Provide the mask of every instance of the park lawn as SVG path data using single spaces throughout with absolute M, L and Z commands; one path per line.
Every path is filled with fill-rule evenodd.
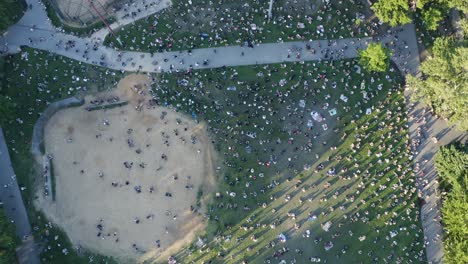
M 305 263 L 312 255 L 332 263 L 338 263 L 348 258 L 357 263 L 381 262 L 386 261 L 421 262 L 425 259 L 418 203 L 411 168 L 403 97 L 400 85 L 402 78 L 394 71 L 388 73 L 389 80 L 384 79 L 386 74 L 356 74 L 353 69 L 354 59 L 340 62 L 333 62 L 333 66 L 324 63 L 282 64 L 203 70 L 175 75 L 163 74 L 153 88 L 154 96 L 159 102 L 191 115 L 208 124 L 217 151 L 220 158 L 219 191 L 224 197 L 213 200 L 208 209 L 209 224 L 205 234 L 201 235 L 208 243 L 202 250 L 192 244 L 177 254 L 175 258 L 183 263 L 209 261 L 216 263 L 239 263 L 245 260 L 251 263 L 263 263 L 263 259 L 268 257 L 275 263 L 282 259 Z M 323 132 L 317 123 L 310 133 L 320 133 L 309 152 L 301 152 L 300 148 L 306 146 L 307 140 L 302 134 L 287 135 L 302 121 L 309 118 L 309 112 L 297 112 L 282 121 L 280 117 L 287 115 L 286 107 L 298 108 L 299 99 L 305 99 L 307 106 L 320 112 L 330 120 L 328 132 Z M 325 94 L 331 95 L 330 108 L 337 107 L 339 120 L 334 120 L 322 108 Z M 337 174 L 350 176 L 348 180 L 326 176 L 326 171 L 334 166 L 337 170 L 348 166 L 348 172 Z M 367 134 L 360 144 L 365 145 L 352 154 L 350 146 L 359 134 Z M 271 256 L 282 247 L 288 247 L 292 251 L 273 261 Z M 363 101 L 360 86 L 364 79 L 367 93 L 375 96 L 367 102 Z M 391 150 L 382 150 L 381 163 L 375 155 L 379 144 Z M 333 223 L 329 232 L 324 232 L 319 225 L 329 221 Z M 312 171 L 321 161 L 326 167 L 318 174 Z M 277 237 L 281 232 L 288 237 L 287 243 L 279 243 Z M 325 252 L 324 242 L 333 241 L 335 247 Z M 347 94 L 349 100 L 346 104 L 338 99 L 341 93 Z M 188 79 L 188 86 L 178 86 L 177 80 Z M 373 106 L 373 115 L 364 115 L 365 108 Z M 315 84 L 318 74 L 325 74 L 329 81 L 318 80 Z M 258 133 L 254 140 L 246 136 L 247 131 Z M 307 221 L 309 214 L 317 215 L 316 221 Z M 304 230 L 311 230 L 310 238 L 303 238 Z M 283 87 L 278 86 L 280 78 L 288 81 Z M 268 167 L 263 164 L 272 160 L 278 162 Z M 296 214 L 296 221 L 287 216 L 288 212 Z M 226 87 L 236 85 L 236 91 L 227 91 Z M 394 238 L 390 238 L 390 230 L 399 232 Z M 294 144 L 286 144 L 289 137 L 294 137 Z M 311 171 L 304 170 L 304 164 L 311 164 Z M 309 90 L 304 89 L 304 80 L 309 82 Z M 337 81 L 337 89 L 330 87 L 333 81 Z M 383 84 L 381 92 L 377 88 L 378 83 Z M 361 243 L 357 237 L 367 236 Z M 350 82 L 346 92 L 344 82 Z M 294 253 L 296 249 L 302 251 L 302 255 Z M 392 124 L 393 128 L 387 128 L 384 124 Z M 343 160 L 336 160 L 337 155 L 341 155 Z M 277 181 L 278 187 L 269 188 Z M 236 193 L 235 197 L 228 196 L 230 192 Z M 289 202 L 285 201 L 286 194 L 290 196 Z M 295 231 L 294 223 L 301 224 Z M 326 146 L 321 145 L 322 140 L 328 142 Z M 385 158 L 395 162 L 387 164 Z M 330 150 L 330 146 L 336 146 L 336 150 Z M 251 239 L 255 233 L 256 243 Z M 256 76 L 261 71 L 264 77 Z M 267 246 L 272 241 L 277 245 Z M 349 106 L 347 114 L 343 108 Z M 323 187 L 329 181 L 330 187 Z M 276 228 L 269 228 L 275 222 Z M 370 82 L 372 76 L 376 83 Z M 368 156 L 369 148 L 373 154 Z
M 11 223 L 9 219 L 6 215 L 3 207 L 0 207 L 0 263 L 7 263 L 12 264 L 17 263 L 16 254 L 16 246 L 20 244 L 20 239 L 16 236 L 15 231 L 15 226 Z
M 119 44 L 112 36 L 106 36 L 105 44 L 119 49 L 155 52 L 161 52 L 167 50 L 180 50 L 243 44 L 247 40 L 266 43 L 284 41 L 319 39 L 331 39 L 366 36 L 371 34 L 367 28 L 373 22 L 359 19 L 362 23 L 356 22 L 358 12 L 367 12 L 365 6 L 359 1 L 331 1 L 330 7 L 324 7 L 322 1 L 316 1 L 314 8 L 304 0 L 300 0 L 293 4 L 289 1 L 283 0 L 274 2 L 272 21 L 268 22 L 268 1 L 252 1 L 243 2 L 226 0 L 212 2 L 211 6 L 205 1 L 197 1 L 197 10 L 187 11 L 190 6 L 184 1 L 175 0 L 171 7 L 120 29 L 116 33 L 124 45 Z M 324 25 L 325 33 L 316 33 L 319 25 Z M 298 28 L 298 23 L 304 23 L 304 28 Z M 252 30 L 252 24 L 256 24 L 257 30 Z M 351 30 L 345 27 L 350 26 Z
M 420 221 L 416 214 L 419 210 L 414 192 L 408 197 L 398 197 L 402 192 L 398 187 L 414 188 L 411 171 L 404 173 L 393 166 L 382 175 L 377 175 L 387 164 L 378 164 L 374 156 L 367 157 L 368 145 L 351 154 L 349 147 L 356 135 L 362 133 L 370 134 L 361 143 L 385 140 L 382 144 L 402 153 L 406 152 L 408 142 L 405 117 L 386 116 L 386 110 L 402 114 L 405 108 L 399 86 L 402 78 L 395 72 L 388 72 L 390 80 L 385 80 L 385 74 L 354 73 L 355 60 L 345 60 L 330 63 L 294 63 L 201 70 L 188 74 L 156 74 L 153 94 L 160 104 L 172 107 L 207 123 L 220 160 L 219 191 L 223 196 L 210 204 L 208 214 L 210 219 L 206 234 L 201 234 L 208 244 L 201 252 L 192 244 L 175 256 L 182 262 L 211 260 L 215 263 L 238 263 L 244 259 L 255 263 L 260 261 L 259 257 L 271 257 L 273 252 L 284 246 L 292 250 L 282 257 L 290 261 L 294 256 L 301 264 L 315 254 L 330 262 L 340 262 L 339 257 L 370 263 L 375 257 L 381 260 L 391 254 L 415 263 L 424 258 Z M 47 220 L 31 206 L 32 196 L 30 141 L 33 123 L 46 104 L 80 92 L 75 89 L 69 92 L 69 88 L 86 87 L 90 91 L 113 86 L 122 75 L 109 76 L 106 81 L 101 77 L 104 72 L 113 72 L 97 67 L 87 65 L 43 52 L 26 49 L 29 54 L 27 62 L 19 54 L 7 59 L 5 79 L 1 93 L 18 102 L 16 119 L 4 128 L 14 166 L 20 185 L 28 187 L 24 194 L 33 225 L 38 227 L 34 236 L 48 249 L 40 256 L 48 263 L 85 263 L 90 257 L 99 263 L 113 261 L 108 258 L 84 252 L 80 256 L 72 250 L 66 235 L 56 227 L 46 228 Z M 302 113 L 298 106 L 299 99 L 306 99 L 306 106 L 323 114 L 329 122 L 329 129 L 325 133 L 316 121 L 311 133 L 319 133 L 307 153 L 299 149 L 306 145 L 308 139 L 301 134 L 287 133 L 305 127 L 300 123 L 309 118 L 310 109 Z M 362 173 L 351 167 L 345 175 L 351 175 L 350 181 L 324 175 L 329 167 L 336 167 L 338 171 L 345 166 L 349 167 L 356 162 Z M 330 108 L 336 107 L 340 121 L 330 117 L 322 107 L 328 93 Z M 413 167 L 407 157 L 397 155 L 393 160 L 404 169 Z M 367 92 L 376 96 L 367 102 L 362 101 L 360 86 L 364 79 Z M 383 104 L 380 114 L 375 107 L 371 116 L 360 113 L 379 101 Z M 330 232 L 322 231 L 320 224 L 329 220 L 333 222 Z M 336 246 L 326 253 L 323 248 L 324 242 L 332 240 Z M 288 241 L 282 245 L 276 238 L 281 232 L 288 236 Z M 352 156 L 356 161 L 334 160 L 337 155 Z M 313 170 L 320 161 L 326 166 L 321 172 L 314 174 Z M 394 126 L 392 136 L 382 124 L 392 122 Z M 350 98 L 346 104 L 338 99 L 343 92 Z M 400 233 L 394 238 L 385 239 L 393 229 Z M 300 110 L 288 117 L 287 106 Z M 306 220 L 310 212 L 319 218 L 312 222 Z M 301 237 L 307 228 L 312 232 L 307 240 Z M 188 86 L 178 86 L 177 81 L 186 78 Z M 256 132 L 256 138 L 252 139 L 246 136 L 246 132 Z M 393 154 L 388 151 L 383 151 L 382 161 Z M 287 212 L 296 213 L 296 220 L 286 217 Z M 305 252 L 300 256 L 293 253 L 295 248 Z M 236 86 L 236 91 L 226 91 L 227 86 Z M 282 78 L 287 82 L 282 87 L 277 84 Z M 275 230 L 268 227 L 275 220 L 277 224 Z M 249 238 L 255 233 L 259 241 L 255 242 Z M 366 238 L 362 243 L 356 238 L 366 234 Z M 279 184 L 276 188 L 269 188 L 274 180 Z M 294 144 L 286 143 L 290 137 L 294 137 Z M 385 184 L 388 188 L 377 190 L 380 184 Z M 273 240 L 277 246 L 265 248 Z M 62 253 L 63 248 L 70 250 L 68 256 Z M 310 164 L 311 170 L 304 170 L 304 164 Z M 307 80 L 310 87 L 306 90 L 303 82 Z M 297 230 L 293 229 L 296 222 L 302 226 Z M 383 84 L 381 92 L 376 88 L 379 83 Z M 235 192 L 237 197 L 231 197 L 226 193 Z M 285 203 L 285 195 L 290 195 L 290 201 Z M 244 230 L 257 225 L 261 226 L 248 231 Z M 319 73 L 330 81 L 318 78 Z M 238 208 L 227 209 L 236 203 Z M 80 80 L 72 79 L 73 75 L 79 76 Z M 327 180 L 331 186 L 323 188 Z M 330 87 L 335 80 L 337 88 Z M 355 234 L 351 237 L 348 233 L 349 229 Z M 347 245 L 347 254 L 341 253 Z M 337 146 L 336 150 L 330 150 L 330 146 Z M 369 168 L 368 176 L 362 172 Z M 347 206 L 344 210 L 339 209 L 340 205 Z M 370 249 L 373 253 L 372 257 L 367 255 Z M 359 178 L 351 177 L 354 171 Z M 344 106 L 350 107 L 345 114 Z M 357 186 L 362 182 L 365 189 Z M 369 82 L 372 76 L 376 83 Z M 393 202 L 396 207 L 388 208 Z M 370 224 L 364 217 L 371 219 Z
M 54 226 L 46 227 L 48 220 L 39 212 L 34 209 L 32 203 L 34 199 L 33 186 L 43 187 L 37 178 L 32 178 L 33 160 L 30 152 L 33 127 L 39 115 L 49 103 L 75 95 L 80 96 L 84 91 L 91 92 L 114 87 L 116 83 L 123 75 L 119 72 L 115 72 L 102 68 L 81 63 L 67 58 L 28 48 L 22 50 L 28 54 L 27 61 L 20 53 L 5 58 L 4 77 L 0 94 L 9 97 L 16 105 L 15 114 L 11 119 L 12 121 L 3 127 L 14 169 L 20 186 L 26 186 L 26 190 L 22 192 L 31 223 L 35 227 L 34 234 L 35 238 L 44 248 L 51 247 L 51 249 L 42 253 L 41 257 L 45 263 L 88 263 L 88 257 L 94 257 L 95 260 L 111 262 L 110 258 L 97 256 L 86 252 L 79 256 L 73 251 L 66 235 L 58 228 Z M 68 248 L 70 253 L 66 256 L 62 252 L 62 248 Z

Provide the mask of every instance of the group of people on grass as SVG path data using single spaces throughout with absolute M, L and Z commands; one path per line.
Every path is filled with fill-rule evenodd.
M 224 211 L 240 211 L 246 214 L 259 210 L 271 211 L 274 217 L 268 222 L 248 217 L 241 227 L 245 232 L 232 240 L 230 235 L 217 235 L 215 239 L 239 245 L 245 240 L 252 240 L 252 246 L 246 247 L 246 251 L 264 258 L 265 263 L 287 263 L 296 263 L 306 255 L 309 262 L 325 262 L 331 253 L 338 258 L 345 258 L 349 254 L 367 255 L 367 259 L 376 263 L 387 262 L 403 263 L 407 261 L 422 261 L 424 254 L 420 246 L 421 236 L 419 203 L 426 195 L 417 191 L 416 184 L 425 184 L 423 171 L 412 171 L 412 158 L 420 148 L 418 139 L 408 140 L 407 113 L 403 101 L 392 101 L 393 94 L 401 92 L 398 87 L 382 88 L 382 84 L 394 81 L 390 76 L 370 78 L 361 73 L 361 69 L 343 58 L 344 50 L 333 50 L 334 41 L 330 41 L 329 46 L 318 49 L 290 50 L 290 55 L 300 60 L 302 52 L 330 53 L 323 62 L 307 63 L 298 70 L 285 64 L 278 67 L 256 67 L 258 80 L 247 83 L 239 82 L 236 90 L 214 85 L 220 91 L 208 91 L 200 79 L 213 83 L 228 79 L 237 80 L 236 73 L 226 74 L 218 80 L 193 71 L 177 73 L 178 85 L 186 92 L 172 92 L 162 77 L 155 77 L 155 100 L 161 105 L 190 110 L 193 117 L 208 122 L 215 143 L 228 144 L 227 148 L 218 145 L 223 167 L 232 174 L 245 171 L 245 178 L 220 175 L 232 190 L 218 194 L 205 216 L 214 221 L 220 221 Z M 217 26 L 205 36 L 192 35 L 176 39 L 169 35 L 162 39 L 158 38 L 150 45 L 161 51 L 170 49 L 176 42 L 191 49 L 200 45 L 199 37 L 214 45 L 226 43 L 219 31 L 221 27 L 231 33 L 236 31 L 236 24 L 231 21 L 224 26 Z M 328 28 L 324 20 L 325 28 L 318 26 L 316 32 L 283 34 L 281 41 L 326 37 L 335 32 L 335 38 L 345 37 L 336 33 L 348 31 L 351 35 L 363 33 L 360 28 L 344 21 Z M 262 230 L 274 230 L 285 223 L 291 223 L 292 229 L 280 237 L 270 238 L 266 246 L 256 247 L 254 243 L 262 239 Z M 254 44 L 262 42 L 264 37 L 250 27 L 245 38 L 236 40 L 237 44 L 255 48 Z M 309 222 L 322 221 L 322 230 L 336 212 L 340 211 L 344 219 L 333 219 L 328 229 L 311 232 L 307 227 Z M 373 226 L 373 235 L 359 233 L 351 227 L 352 223 Z M 301 172 L 321 176 L 311 183 L 296 178 Z M 307 256 L 309 240 L 314 247 L 323 248 L 327 253 Z M 298 203 L 296 207 L 286 212 L 272 205 L 277 201 L 286 204 Z M 399 247 L 397 240 L 401 236 L 413 241 L 401 249 L 402 255 L 394 253 Z M 96 225 L 98 237 L 116 237 L 115 242 L 119 241 L 117 233 L 104 235 L 102 222 Z M 143 38 L 141 43 L 133 41 L 125 45 L 146 50 L 147 41 Z M 405 68 L 405 60 L 412 54 L 408 51 L 399 54 L 400 68 Z M 292 185 L 297 192 L 281 194 L 278 190 L 284 185 Z M 387 46 L 397 49 L 405 49 L 396 36 Z M 309 203 L 313 210 L 304 216 L 298 208 Z M 299 26 L 283 22 L 293 18 L 285 17 L 276 22 L 287 28 Z M 366 29 L 371 34 L 379 30 L 380 24 L 374 23 Z M 370 248 L 356 246 L 370 238 L 374 246 Z M 67 49 L 74 49 L 74 42 L 57 43 Z M 149 31 L 148 38 L 155 37 L 159 32 L 142 28 L 142 32 Z M 132 169 L 133 161 L 124 161 L 123 169 Z M 289 243 L 292 239 L 304 241 L 304 247 Z M 138 252 L 146 252 L 136 244 L 128 245 Z M 130 185 L 130 182 L 121 183 L 114 181 L 112 187 Z M 314 119 L 312 111 L 320 113 L 322 121 Z M 141 186 L 135 186 L 136 195 L 146 189 Z M 255 169 L 246 164 L 253 159 L 257 165 Z M 98 43 L 88 45 L 86 49 L 96 49 Z M 349 144 L 349 149 L 341 150 L 340 144 Z M 158 238 L 153 246 L 159 248 L 162 242 Z M 134 59 L 125 63 L 138 64 L 138 57 Z M 257 199 L 262 202 L 245 202 L 246 199 Z M 387 31 L 384 35 L 390 37 L 396 32 Z M 202 8 L 194 5 L 186 8 L 195 10 Z M 418 136 L 424 137 L 424 124 Z M 380 233 L 390 225 L 392 231 Z M 196 102 L 194 98 L 203 98 L 204 103 Z M 161 160 L 167 160 L 168 156 L 162 153 Z M 134 221 L 137 225 L 142 220 L 136 217 Z M 422 117 L 413 117 L 425 121 L 424 112 Z M 351 242 L 342 246 L 342 240 Z M 239 255 L 229 254 L 235 260 Z M 268 176 L 263 170 L 272 171 Z M 154 187 L 148 186 L 150 194 Z M 339 114 L 330 114 L 333 109 Z M 223 56 L 214 52 L 212 56 Z M 203 250 L 212 246 L 208 243 Z M 381 252 L 389 252 L 385 257 Z M 414 175 L 418 180 L 415 184 Z
M 395 80 L 390 75 L 370 76 L 356 73 L 361 70 L 351 62 L 342 60 L 303 64 L 299 70 L 285 65 L 255 67 L 258 80 L 247 82 L 239 81 L 235 70 L 222 69 L 210 72 L 222 72 L 224 79 L 210 73 L 195 73 L 179 74 L 179 84 L 187 93 L 171 93 L 164 89 L 165 80 L 160 80 L 160 85 L 156 90 L 159 102 L 194 112 L 209 124 L 215 142 L 224 142 L 229 146 L 217 149 L 224 156 L 223 164 L 231 174 L 246 172 L 245 178 L 224 175 L 224 180 L 233 190 L 217 195 L 217 203 L 208 216 L 215 221 L 221 221 L 224 213 L 234 210 L 249 212 L 268 208 L 274 216 L 269 223 L 247 218 L 247 224 L 240 226 L 245 232 L 235 240 L 239 245 L 249 238 L 254 242 L 261 240 L 262 229 L 275 229 L 283 223 L 292 221 L 291 239 L 310 239 L 339 258 L 346 256 L 349 251 L 368 256 L 371 261 L 380 262 L 381 252 L 390 252 L 399 247 L 399 236 L 412 241 L 404 246 L 402 256 L 392 252 L 384 258 L 389 262 L 402 262 L 406 259 L 422 260 L 424 256 L 422 233 L 419 223 L 419 197 L 414 181 L 411 146 L 408 136 L 407 116 L 401 90 L 397 83 L 388 88 Z M 294 253 L 307 252 L 307 247 L 292 248 L 283 246 L 290 244 L 276 237 L 264 248 L 252 246 L 246 247 L 260 257 L 275 248 L 282 251 L 264 259 L 268 263 L 283 259 L 294 259 Z M 345 245 L 339 249 L 333 249 L 333 245 L 344 239 L 366 243 L 368 236 L 350 230 L 349 222 L 373 226 L 372 245 L 380 245 L 370 249 L 362 248 L 357 250 L 354 244 Z M 335 215 L 337 211 L 342 212 L 344 219 L 335 219 L 331 231 L 315 236 L 303 230 L 311 218 L 322 220 Z M 315 202 L 320 205 L 306 217 L 298 217 L 300 211 L 281 212 L 271 205 L 279 200 L 283 204 L 297 203 L 298 207 L 309 204 L 313 208 Z M 314 184 L 306 184 L 296 176 L 302 172 L 322 175 Z M 197 81 L 201 78 L 210 80 L 220 91 L 211 91 Z M 291 185 L 298 190 L 296 194 L 277 192 L 282 184 Z M 235 89 L 217 84 L 227 79 L 242 84 Z M 204 98 L 204 104 L 183 103 L 189 98 Z M 257 164 L 255 169 L 244 168 L 252 160 Z M 230 236 L 220 235 L 219 241 L 231 240 Z M 253 199 L 263 202 L 247 203 L 242 199 Z M 315 121 L 313 112 L 319 112 L 322 117 Z M 342 150 L 341 144 L 349 144 L 349 149 Z M 315 260 L 326 256 L 311 256 Z M 270 170 L 269 175 L 265 175 L 264 170 Z M 348 193 L 356 187 L 356 192 Z M 392 227 L 391 231 L 381 231 Z M 195 80 L 190 82 L 181 78 Z M 240 191 L 236 186 L 243 186 Z

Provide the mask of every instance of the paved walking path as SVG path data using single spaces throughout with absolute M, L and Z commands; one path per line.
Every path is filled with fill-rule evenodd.
M 175 70 L 186 70 L 190 68 L 212 68 L 217 67 L 274 63 L 290 61 L 310 61 L 331 58 L 337 59 L 357 57 L 357 49 L 365 48 L 372 38 L 334 40 L 332 45 L 328 46 L 329 40 L 319 40 L 310 42 L 310 46 L 316 50 L 315 54 L 305 51 L 306 42 L 294 42 L 261 44 L 251 48 L 236 46 L 192 50 L 191 55 L 187 52 L 175 52 L 157 53 L 152 56 L 148 53 L 141 52 L 119 51 L 103 46 L 100 33 L 90 37 L 82 38 L 60 32 L 52 26 L 46 15 L 44 6 L 36 1 L 26 0 L 32 7 L 17 24 L 10 27 L 8 31 L 0 40 L 0 51 L 11 53 L 18 52 L 21 46 L 29 46 L 37 49 L 44 50 L 87 63 L 104 66 L 114 70 L 156 72 Z M 382 39 L 383 42 L 390 42 L 396 34 L 399 40 L 394 48 L 395 57 L 401 56 L 407 50 L 403 48 L 401 40 L 406 38 L 414 28 L 407 26 L 402 29 L 395 29 L 397 31 Z M 298 58 L 294 52 L 290 53 L 291 49 L 302 49 Z M 66 48 L 67 44 L 73 43 L 73 47 Z
M 115 12 L 114 17 L 117 18 L 115 22 L 109 25 L 111 29 L 115 31 L 119 28 L 132 23 L 137 20 L 144 18 L 161 11 L 163 9 L 170 7 L 173 3 L 169 0 L 150 0 L 148 1 L 144 0 L 126 4 L 119 10 Z M 109 33 L 109 31 L 106 27 L 97 31 L 90 36 L 97 41 L 102 42 Z
M 420 139 L 421 142 L 414 157 L 416 171 L 416 181 L 418 192 L 421 198 L 426 202 L 421 208 L 421 216 L 424 232 L 424 238 L 426 245 L 426 250 L 427 258 L 430 263 L 443 263 L 443 245 L 442 243 L 443 231 L 441 223 L 441 200 L 437 172 L 434 165 L 434 157 L 439 147 L 446 145 L 455 140 L 461 141 L 466 143 L 467 139 L 466 133 L 461 132 L 452 127 L 448 127 L 446 122 L 436 118 L 427 111 L 423 115 L 423 105 L 417 104 L 410 110 L 410 116 L 415 116 L 415 118 L 409 121 L 410 139 Z M 423 134 L 422 138 L 417 135 L 418 127 L 420 127 Z M 426 116 L 426 125 L 421 121 L 416 121 Z M 437 144 L 432 139 L 433 137 L 437 139 Z
M 402 73 L 417 75 L 420 62 L 414 25 L 410 24 L 400 28 L 393 29 L 384 36 L 373 38 L 354 38 L 334 40 L 320 40 L 309 42 L 294 42 L 261 44 L 251 48 L 235 46 L 201 49 L 189 51 L 157 53 L 152 56 L 148 53 L 139 52 L 119 51 L 101 45 L 107 31 L 101 30 L 87 38 L 80 38 L 60 32 L 52 26 L 49 22 L 42 4 L 32 0 L 25 0 L 34 7 L 27 11 L 24 17 L 5 34 L 0 40 L 0 51 L 10 53 L 18 52 L 20 46 L 28 46 L 61 55 L 90 64 L 99 65 L 115 70 L 153 72 L 186 70 L 193 67 L 194 69 L 246 65 L 276 63 L 295 61 L 316 61 L 326 59 L 340 59 L 357 57 L 357 50 L 364 48 L 371 42 L 379 41 L 388 45 L 392 51 L 392 58 Z M 433 156 L 439 146 L 460 137 L 461 133 L 447 127 L 446 122 L 439 120 L 432 121 L 433 117 L 429 117 L 428 134 L 415 158 L 416 163 L 420 163 L 425 172 L 428 183 L 423 185 L 418 182 L 418 189 L 426 199 L 426 203 L 422 208 L 422 223 L 427 243 L 426 250 L 428 261 L 432 263 L 442 263 L 443 251 L 441 240 L 442 236 L 442 228 L 439 222 L 432 219 L 440 219 L 440 198 L 437 194 L 437 186 L 436 173 L 433 167 Z M 417 124 L 410 120 L 410 139 L 416 139 Z M 116 27 L 133 22 L 136 16 L 114 24 Z M 439 143 L 435 144 L 428 142 L 433 135 L 437 136 Z M 422 105 L 416 104 L 413 111 L 420 111 Z M 73 43 L 73 48 L 65 48 L 66 42 Z M 151 11 L 144 11 L 140 16 L 149 15 Z M 314 53 L 306 49 L 306 44 L 309 44 Z M 30 31 L 31 25 L 35 25 L 36 29 Z M 421 163 L 425 159 L 429 159 L 428 163 Z M 409 107 L 410 102 L 406 100 Z
M 25 207 L 22 199 L 21 192 L 16 180 L 16 176 L 13 170 L 4 136 L 0 126 L 0 189 L 1 187 L 0 196 L 0 200 L 7 216 L 9 220 L 14 221 L 16 234 L 19 238 L 23 240 L 23 246 L 21 246 L 17 252 L 18 259 L 20 264 L 39 264 L 39 259 L 31 234 L 31 228 Z

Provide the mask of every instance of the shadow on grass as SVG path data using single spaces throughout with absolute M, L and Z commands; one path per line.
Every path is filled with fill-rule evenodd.
M 397 238 L 398 248 L 385 238 L 395 227 L 386 223 L 396 221 L 390 218 L 410 208 L 410 202 L 393 207 L 385 201 L 392 200 L 392 195 L 401 195 L 403 186 L 413 186 L 408 180 L 412 174 L 402 171 L 413 166 L 407 156 L 407 131 L 405 127 L 403 94 L 397 83 L 402 78 L 394 71 L 390 76 L 391 80 L 385 80 L 384 76 L 365 73 L 361 76 L 341 74 L 354 65 L 352 61 L 348 65 L 334 62 L 336 76 L 330 75 L 328 82 L 316 77 L 315 73 L 331 74 L 326 63 L 308 64 L 290 64 L 286 67 L 271 65 L 249 68 L 253 70 L 248 72 L 243 68 L 232 68 L 209 70 L 175 76 L 162 75 L 165 85 L 155 84 L 154 91 L 158 100 L 178 107 L 182 111 L 187 113 L 198 112 L 211 126 L 212 135 L 224 157 L 225 170 L 232 184 L 220 182 L 223 190 L 237 193 L 236 198 L 223 198 L 214 202 L 240 203 L 237 210 L 215 208 L 208 214 L 217 216 L 220 223 L 229 223 L 229 229 L 211 221 L 210 225 L 217 225 L 205 236 L 215 238 L 200 252 L 192 245 L 174 256 L 183 262 L 240 263 L 245 260 L 251 263 L 261 263 L 263 257 L 269 258 L 284 246 L 291 250 L 277 259 L 294 260 L 304 263 L 312 256 L 318 255 L 323 259 L 336 263 L 341 258 L 370 262 L 383 259 L 410 258 L 404 254 L 405 248 L 424 255 L 422 248 L 421 238 L 405 237 Z M 330 129 L 337 128 L 347 135 L 322 131 L 319 125 L 307 133 L 319 135 L 312 141 L 318 146 L 324 141 L 338 149 L 332 150 L 317 146 L 308 154 L 295 150 L 295 146 L 304 146 L 309 139 L 304 133 L 304 127 L 296 129 L 303 133 L 290 133 L 289 123 L 305 121 L 311 109 L 327 113 L 318 107 L 328 102 L 338 109 L 340 119 Z M 249 140 L 253 155 L 230 155 L 237 151 L 230 148 L 244 141 L 242 131 L 258 131 L 256 140 Z M 280 79 L 288 76 L 292 71 L 307 76 L 298 81 L 299 86 L 305 79 L 314 84 L 311 88 L 295 88 L 296 81 L 292 81 L 283 87 L 277 85 Z M 315 103 L 303 110 L 298 109 L 299 114 L 291 115 L 300 99 L 312 100 L 302 94 L 313 90 Z M 374 97 L 363 104 L 359 90 L 361 80 L 366 80 L 365 90 Z M 249 80 L 260 71 L 273 74 L 268 82 L 261 77 L 257 78 L 257 85 L 243 80 Z M 417 226 L 420 230 L 420 222 L 413 219 L 416 209 L 412 209 L 411 221 L 400 220 L 400 227 Z M 321 162 L 325 166 L 321 172 L 302 171 L 304 163 L 309 163 L 313 169 Z M 282 144 L 276 145 L 265 131 L 273 131 L 282 137 Z M 264 193 L 253 199 L 249 196 L 244 199 L 240 193 L 256 191 L 259 195 L 262 188 Z M 179 87 L 175 81 L 183 78 L 189 81 L 188 87 Z M 261 115 L 267 115 L 266 120 L 274 110 L 274 121 L 267 125 Z M 218 83 L 200 85 L 200 79 L 217 79 Z M 268 110 L 245 108 L 244 103 L 263 106 Z M 237 93 L 227 93 L 223 90 L 231 85 L 237 85 Z M 329 232 L 325 232 L 320 225 L 329 221 L 333 224 Z M 332 240 L 335 245 L 330 251 L 325 251 L 324 243 Z M 284 244 L 277 241 L 280 233 L 285 234 L 289 240 Z M 349 97 L 347 104 L 337 101 L 341 93 Z M 337 176 L 325 176 L 326 172 L 333 167 L 337 170 Z M 332 157 L 328 162 L 322 159 L 312 161 L 315 153 L 323 157 Z M 249 176 L 263 172 L 266 177 L 253 180 Z M 277 157 L 276 163 L 265 167 L 271 156 Z M 374 106 L 372 115 L 364 115 L 365 108 Z M 340 84 L 336 89 L 326 86 L 335 80 Z M 377 219 L 376 214 L 386 215 L 384 211 L 390 211 L 390 216 Z M 311 238 L 305 239 L 302 235 L 307 230 L 311 231 Z M 248 115 L 228 116 L 229 112 L 245 113 Z M 278 181 L 274 188 L 266 188 L 273 180 Z M 303 193 L 300 186 L 314 186 Z M 318 240 L 317 244 L 305 244 L 309 239 Z M 346 80 L 352 84 L 346 87 L 339 80 Z M 310 214 L 317 215 L 317 220 L 308 220 Z M 259 234 L 256 242 L 250 239 L 253 234 Z M 184 103 L 188 97 L 192 99 L 191 106 Z M 248 205 L 249 211 L 242 211 L 242 204 Z M 290 137 L 294 137 L 294 143 L 285 144 Z M 288 212 L 296 214 L 295 219 L 287 216 Z M 403 184 L 391 189 L 400 179 Z M 332 98 L 328 101 L 323 98 L 327 93 Z M 284 122 L 278 122 L 282 116 L 287 116 Z M 359 242 L 359 236 L 370 237 Z M 237 71 L 245 72 L 245 76 L 237 75 Z M 369 207 L 372 202 L 382 206 Z M 282 91 L 283 97 L 279 97 L 277 91 Z M 263 153 L 262 149 L 275 149 Z M 238 158 L 245 158 L 246 162 L 240 162 Z M 394 174 L 399 165 L 398 177 Z M 351 142 L 356 150 L 351 152 Z M 372 155 L 368 156 L 367 150 L 372 150 Z M 381 82 L 383 89 L 376 89 Z M 347 168 L 347 172 L 341 172 L 341 168 Z M 374 156 L 381 151 L 383 156 Z M 419 232 L 411 229 L 410 234 Z M 296 249 L 305 253 L 297 254 Z M 266 200 L 266 208 L 261 204 Z M 225 241 L 228 236 L 230 242 L 218 242 Z M 218 255 L 220 246 L 224 248 Z M 210 251 L 210 247 L 219 249 Z M 340 154 L 342 159 L 335 159 Z M 379 189 L 384 184 L 387 188 Z M 375 82 L 369 81 L 372 76 Z

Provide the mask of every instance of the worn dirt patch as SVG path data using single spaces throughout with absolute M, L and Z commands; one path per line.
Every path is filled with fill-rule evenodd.
M 121 81 L 116 90 L 88 97 L 83 107 L 66 109 L 58 112 L 51 118 L 45 128 L 45 138 L 46 152 L 51 155 L 56 183 L 56 201 L 54 202 L 38 193 L 41 198 L 37 200 L 37 206 L 44 211 L 48 218 L 63 228 L 75 246 L 81 246 L 98 253 L 116 257 L 121 260 L 134 262 L 166 256 L 192 241 L 205 226 L 205 222 L 201 214 L 204 208 L 197 208 L 197 193 L 201 190 L 205 194 L 213 193 L 215 185 L 213 163 L 213 149 L 203 124 L 197 124 L 187 117 L 166 108 L 149 105 L 147 91 L 149 80 L 145 75 L 131 75 Z M 116 96 L 121 100 L 129 101 L 128 105 L 107 110 L 89 111 L 85 110 L 91 100 L 112 98 Z

